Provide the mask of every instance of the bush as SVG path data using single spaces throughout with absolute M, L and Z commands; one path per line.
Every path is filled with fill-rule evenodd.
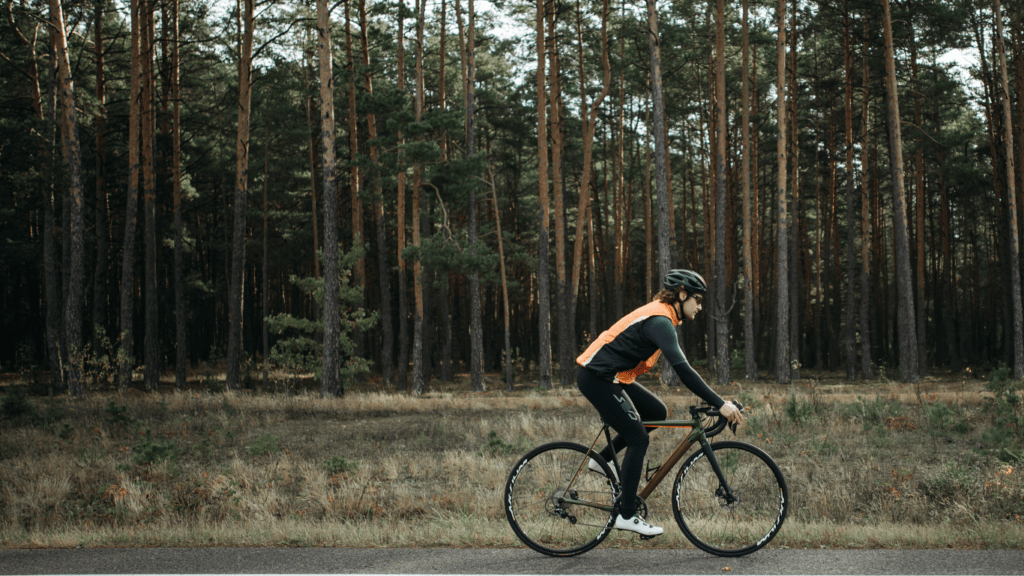
M 349 472 L 353 472 L 357 470 L 359 466 L 359 461 L 350 461 L 342 456 L 334 456 L 323 462 L 324 469 L 331 475 Z
M 1010 369 L 1004 366 L 992 372 L 986 387 L 995 397 L 985 399 L 986 411 L 991 418 L 992 427 L 983 433 L 983 439 L 988 446 L 988 450 L 999 459 L 1010 462 L 1024 462 L 1024 413 L 1020 393 L 1023 383 L 1014 381 L 1009 377 Z
M 798 400 L 794 394 L 791 395 L 784 407 L 784 412 L 794 425 L 799 426 L 803 426 L 816 417 L 815 409 L 812 403 L 806 400 Z
M 354 248 L 347 253 L 339 250 L 339 262 L 341 313 L 340 331 L 338 336 L 341 356 L 338 370 L 339 380 L 344 389 L 358 376 L 370 371 L 371 361 L 355 355 L 355 344 L 350 335 L 356 329 L 367 330 L 375 324 L 379 313 L 368 314 L 364 308 L 356 308 L 363 300 L 362 287 L 350 285 L 351 270 L 364 250 L 357 241 Z M 287 314 L 266 317 L 270 332 L 281 336 L 271 351 L 270 361 L 275 365 L 291 371 L 295 374 L 313 372 L 318 380 L 322 378 L 323 362 L 323 321 L 298 318 Z M 314 297 L 322 307 L 324 294 L 324 278 L 302 278 L 292 275 L 289 281 L 305 293 Z
M 179 453 L 178 446 L 169 440 L 162 442 L 155 442 L 152 438 L 151 430 L 147 429 L 144 440 L 132 448 L 133 456 L 133 461 L 137 466 L 152 465 L 164 460 L 168 460 L 172 461 L 176 459 Z

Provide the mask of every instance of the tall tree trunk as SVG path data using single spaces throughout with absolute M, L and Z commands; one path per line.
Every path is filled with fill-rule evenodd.
M 860 276 L 860 304 L 859 311 L 862 375 L 863 380 L 874 380 L 873 365 L 871 351 L 871 333 L 869 321 L 870 301 L 870 237 L 869 233 L 870 219 L 869 209 L 870 201 L 870 188 L 866 173 L 869 165 L 868 152 L 868 132 L 870 123 L 869 108 L 869 75 L 868 56 L 869 21 L 865 18 L 863 25 L 861 129 L 861 257 Z
M 324 397 L 336 397 L 344 393 L 339 382 L 340 356 L 340 282 L 338 264 L 338 204 L 336 183 L 335 122 L 332 63 L 331 26 L 328 0 L 317 0 L 317 20 L 320 94 L 320 137 L 324 218 L 324 243 L 323 364 L 321 391 Z
M 854 216 L 854 179 L 853 100 L 853 62 L 852 39 L 850 29 L 850 20 L 847 0 L 843 0 L 844 68 L 845 79 L 844 88 L 846 157 L 845 164 L 846 190 L 847 293 L 844 337 L 847 380 L 853 382 L 856 378 L 856 322 L 855 309 L 856 303 L 855 276 L 856 270 Z M 861 326 L 861 330 L 865 331 L 865 326 Z
M 82 353 L 81 330 L 81 312 L 83 295 L 84 219 L 84 191 L 81 169 L 81 149 L 78 137 L 78 121 L 75 106 L 74 88 L 68 53 L 67 39 L 61 1 L 49 0 L 51 37 L 55 46 L 55 55 L 58 61 L 59 89 L 59 98 L 62 112 L 61 127 L 64 160 L 67 166 L 69 181 L 69 195 L 71 202 L 70 259 L 63 263 L 69 274 L 69 283 L 65 285 L 64 327 L 66 348 L 69 356 L 67 386 L 71 394 L 81 397 L 84 393 L 83 373 L 80 358 Z
M 483 391 L 483 342 L 482 309 L 479 272 L 474 269 L 469 275 L 470 318 L 470 345 L 471 351 L 470 372 L 471 388 L 475 391 Z M 466 139 L 466 156 L 471 157 L 476 154 L 475 143 L 476 134 L 475 119 L 475 84 L 476 68 L 475 45 L 475 24 L 476 20 L 473 0 L 468 0 L 468 27 L 466 53 L 466 106 L 465 117 Z M 469 184 L 467 207 L 468 229 L 468 246 L 470 257 L 475 259 L 477 252 L 477 231 L 476 180 L 471 180 Z
M 134 290 L 134 254 L 137 214 L 137 204 L 139 173 L 140 133 L 141 55 L 140 39 L 141 33 L 141 13 L 140 0 L 131 0 L 131 39 L 130 43 L 131 59 L 131 74 L 129 100 L 128 155 L 129 160 L 128 183 L 120 292 L 120 330 L 119 389 L 123 390 L 131 384 L 134 364 L 133 296 Z
M 742 180 L 743 212 L 744 310 L 744 337 L 745 381 L 750 382 L 757 381 L 757 371 L 753 317 L 754 313 L 754 298 L 753 287 L 758 281 L 753 275 L 752 251 L 753 245 L 754 223 L 752 219 L 751 184 L 750 94 L 749 81 L 749 33 L 748 0 L 742 0 L 742 46 L 741 115 L 742 148 L 741 171 Z
M 174 227 L 174 270 L 176 341 L 176 357 L 175 386 L 180 389 L 186 385 L 188 360 L 187 327 L 183 258 L 181 164 L 180 97 L 179 74 L 180 61 L 178 24 L 179 20 L 179 0 L 172 0 L 172 52 L 171 75 L 173 110 L 172 155 Z
M 351 0 L 345 0 L 345 22 L 346 40 L 345 45 L 348 76 L 348 116 L 349 158 L 351 165 L 349 169 L 350 193 L 351 202 L 350 206 L 352 229 L 352 246 L 365 246 L 366 239 L 363 231 L 362 189 L 362 174 L 358 164 L 359 152 L 358 120 L 357 116 L 355 60 L 353 53 L 352 42 Z M 365 288 L 366 284 L 365 257 L 359 255 L 352 276 L 352 286 L 360 290 L 360 297 L 357 307 L 365 308 L 366 302 Z M 365 356 L 364 333 L 356 326 L 352 333 L 352 339 L 355 345 L 355 354 L 360 357 Z
M 104 31 L 103 22 L 105 2 L 97 1 L 94 10 L 94 37 L 96 65 L 96 85 L 95 92 L 98 109 L 95 120 L 96 166 L 96 197 L 95 216 L 96 256 L 93 279 L 92 324 L 93 335 L 92 348 L 94 352 L 100 351 L 99 328 L 107 329 L 107 311 L 109 250 L 108 246 L 109 234 L 107 219 L 108 204 L 105 177 L 107 156 L 106 149 L 106 93 Z
M 585 81 L 583 75 L 582 52 L 582 13 L 577 2 L 578 39 L 580 55 L 581 89 L 581 100 L 584 104 L 581 108 L 581 118 L 583 129 L 583 166 L 580 178 L 580 190 L 577 214 L 577 231 L 574 246 L 574 255 L 572 277 L 572 288 L 569 299 L 570 319 L 575 318 L 579 282 L 583 263 L 583 242 L 585 237 L 583 223 L 584 215 L 588 213 L 591 193 L 591 182 L 593 178 L 593 151 L 598 112 L 603 101 L 609 92 L 611 84 L 611 72 L 607 33 L 608 10 L 609 6 L 608 0 L 604 0 L 602 11 L 601 53 L 603 72 L 602 91 L 587 110 Z M 565 359 L 571 361 L 571 357 Z
M 1018 380 L 1024 378 L 1024 316 L 1022 312 L 1020 271 L 1015 183 L 1016 183 L 1013 143 L 1012 118 L 1001 7 L 999 0 L 993 0 L 994 4 L 993 12 L 996 23 L 996 51 L 999 59 L 1001 100 L 1003 109 L 1003 123 L 1006 160 L 1006 187 L 1008 203 L 1009 245 L 1009 256 L 1012 306 L 1013 343 L 1013 379 Z
M 547 103 L 545 76 L 546 43 L 545 34 L 545 15 L 546 0 L 536 0 L 536 33 L 537 67 L 536 78 L 538 129 L 538 198 L 540 207 L 538 235 L 538 299 L 539 387 L 551 390 L 551 347 L 549 240 L 550 205 L 548 179 L 548 154 L 546 109 Z
M 787 246 L 787 201 L 786 186 L 787 182 L 786 111 L 786 5 L 785 0 L 779 0 L 778 5 L 777 76 L 777 123 L 778 129 L 777 152 L 777 163 L 778 169 L 776 202 L 777 210 L 777 247 L 776 338 L 775 357 L 776 379 L 779 384 L 790 384 L 789 323 L 788 253 Z
M 261 287 L 262 295 L 261 333 L 262 345 L 262 383 L 265 388 L 269 385 L 269 360 L 270 356 L 269 339 L 269 327 L 267 319 L 270 315 L 269 308 L 269 284 L 268 267 L 269 261 L 268 222 L 268 193 L 270 180 L 269 175 L 269 147 L 270 142 L 269 121 L 269 113 L 265 125 L 263 185 L 262 260 L 262 283 Z M 266 96 L 263 103 L 266 110 L 267 100 Z
M 407 269 L 406 262 L 402 254 L 406 246 L 406 174 L 402 149 L 404 139 L 400 129 L 398 133 L 399 153 L 397 183 L 397 245 L 399 308 L 399 355 L 397 364 L 396 387 L 400 390 L 406 390 L 409 358 L 408 304 L 407 299 Z M 397 85 L 399 92 L 405 91 L 405 80 L 404 15 L 405 7 L 404 0 L 399 0 L 397 48 L 398 76 Z
M 669 185 L 667 175 L 667 152 L 664 93 L 661 69 L 660 39 L 658 31 L 658 18 L 654 0 L 646 0 L 648 23 L 647 33 L 651 64 L 650 68 L 651 96 L 654 117 L 653 126 L 655 145 L 655 191 L 657 196 L 658 208 L 657 222 L 658 270 L 659 286 L 674 264 L 670 246 L 672 234 L 670 223 Z M 660 381 L 665 387 L 670 385 L 675 381 L 674 370 L 663 360 Z
M 413 266 L 415 307 L 413 335 L 413 369 L 412 384 L 413 392 L 418 395 L 422 394 L 425 386 L 424 377 L 424 289 L 424 267 L 418 258 Z M 423 48 L 425 0 L 417 0 L 416 14 L 417 14 L 415 81 L 416 85 L 414 98 L 415 118 L 417 122 L 422 120 L 424 101 Z M 419 249 L 421 242 L 421 215 L 420 205 L 422 181 L 422 163 L 417 160 L 414 165 L 412 199 L 413 197 L 412 212 L 413 246 Z
M 381 370 L 384 386 L 390 388 L 393 382 L 393 333 L 391 313 L 391 300 L 385 215 L 382 183 L 380 177 L 374 177 L 374 210 L 376 230 L 376 244 L 378 259 L 378 272 L 380 295 L 380 322 L 382 330 L 381 359 Z M 368 95 L 373 95 L 372 77 L 370 69 L 368 27 L 365 0 L 359 0 L 359 14 L 361 33 L 361 48 L 365 90 Z M 367 132 L 370 144 L 370 157 L 372 165 L 377 165 L 379 161 L 379 151 L 375 141 L 377 137 L 376 114 L 367 113 Z
M 790 87 L 788 96 L 790 109 L 787 118 L 791 126 L 791 138 L 788 143 L 790 148 L 792 198 L 790 206 L 788 226 L 790 255 L 788 261 L 789 280 L 788 284 L 789 294 L 789 359 L 791 370 L 791 380 L 799 379 L 801 363 L 799 296 L 799 276 L 801 255 L 800 246 L 800 221 L 801 217 L 800 202 L 799 139 L 800 132 L 798 112 L 797 59 L 797 0 L 792 0 L 792 21 L 789 39 L 790 44 L 789 63 L 789 79 Z
M 157 270 L 156 193 L 156 161 L 155 138 L 156 120 L 155 93 L 156 89 L 155 60 L 156 45 L 155 24 L 155 0 L 149 0 L 145 8 L 145 27 L 142 33 L 142 73 L 143 74 L 141 124 L 142 188 L 143 197 L 145 265 L 144 279 L 145 285 L 144 316 L 144 385 L 149 391 L 158 388 L 160 367 L 159 346 Z
M 925 376 L 927 372 L 925 275 L 925 202 L 924 179 L 924 161 L 923 152 L 924 144 L 923 131 L 919 128 L 916 139 L 915 162 L 916 226 L 916 311 L 915 315 L 918 352 L 918 376 Z M 921 98 L 921 89 L 918 80 L 917 42 L 911 27 L 911 51 L 912 83 L 915 88 L 914 92 L 915 126 L 922 127 Z
M 551 11 L 547 13 L 548 25 L 548 54 L 549 60 L 550 110 L 552 138 L 552 174 L 554 205 L 556 269 L 556 285 L 555 294 L 558 319 L 558 348 L 559 380 L 562 387 L 571 386 L 571 375 L 572 365 L 566 359 L 572 357 L 572 348 L 569 344 L 569 323 L 574 320 L 570 318 L 567 304 L 568 290 L 568 281 L 566 267 L 566 218 L 563 167 L 564 134 L 560 62 L 557 27 L 557 3 L 553 2 Z
M 900 379 L 904 382 L 918 382 L 918 367 L 914 302 L 909 254 L 909 241 L 908 236 L 900 119 L 894 56 L 893 39 L 889 0 L 881 0 L 883 12 L 883 29 L 885 49 L 886 84 L 888 97 L 887 108 L 887 121 L 889 129 L 890 150 L 893 178 L 893 212 L 898 296 L 899 356 Z
M 502 295 L 504 326 L 504 360 L 506 387 L 507 391 L 513 391 L 514 373 L 512 361 L 511 334 L 511 317 L 508 286 L 500 213 L 494 175 L 492 167 L 488 166 L 488 175 L 494 206 L 494 214 L 498 245 L 499 269 L 502 287 Z
M 730 381 L 730 357 L 728 315 L 726 300 L 728 292 L 728 279 L 726 263 L 726 163 L 725 159 L 726 151 L 727 126 L 725 80 L 725 21 L 724 0 L 716 0 L 716 75 L 717 129 L 715 157 L 716 189 L 715 230 L 715 269 L 716 283 L 712 307 L 715 311 L 717 366 L 717 381 L 720 386 L 727 385 Z
M 242 40 L 239 69 L 238 116 L 238 125 L 236 141 L 236 178 L 234 190 L 231 273 L 229 299 L 229 316 L 227 362 L 227 388 L 236 390 L 241 385 L 239 372 L 242 352 L 242 336 L 246 225 L 246 215 L 248 192 L 248 178 L 251 87 L 254 0 L 240 0 L 244 7 L 244 31 Z

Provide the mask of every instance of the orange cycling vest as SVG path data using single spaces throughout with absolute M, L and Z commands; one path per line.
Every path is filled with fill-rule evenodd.
M 576 360 L 579 365 L 586 367 L 601 351 L 605 347 L 630 328 L 653 316 L 664 316 L 669 318 L 674 326 L 679 324 L 674 307 L 670 304 L 654 301 L 635 310 L 623 317 L 607 330 L 601 333 L 598 337 Z M 638 376 L 647 372 L 655 365 L 662 351 L 656 349 L 654 353 L 646 360 L 631 368 L 626 369 L 616 374 L 615 383 L 632 384 Z

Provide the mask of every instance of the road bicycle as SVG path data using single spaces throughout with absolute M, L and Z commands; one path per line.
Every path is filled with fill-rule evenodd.
M 637 512 L 646 518 L 647 499 L 695 443 L 699 446 L 679 467 L 672 490 L 671 503 L 675 519 L 683 533 L 696 547 L 717 556 L 736 557 L 751 553 L 768 544 L 779 531 L 786 517 L 789 504 L 787 484 L 780 469 L 770 456 L 758 447 L 739 441 L 720 441 L 713 444 L 707 440 L 723 431 L 729 423 L 713 406 L 690 406 L 690 420 L 643 421 L 644 427 L 690 430 L 670 455 L 660 466 L 648 467 L 647 482 L 637 494 Z M 611 428 L 604 424 L 589 448 L 575 442 L 561 441 L 544 444 L 533 449 L 515 464 L 506 483 L 503 502 L 507 519 L 516 535 L 530 548 L 549 556 L 571 556 L 581 554 L 599 545 L 612 530 L 620 493 L 621 470 L 616 455 L 609 464 L 594 448 L 602 436 L 611 445 Z M 592 470 L 591 458 L 600 470 Z

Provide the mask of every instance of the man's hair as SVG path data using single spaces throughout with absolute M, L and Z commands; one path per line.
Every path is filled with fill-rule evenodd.
M 656 294 L 654 298 L 656 301 L 667 304 L 672 304 L 677 299 L 679 291 L 682 291 L 682 288 L 674 289 L 668 289 L 664 288 Z

